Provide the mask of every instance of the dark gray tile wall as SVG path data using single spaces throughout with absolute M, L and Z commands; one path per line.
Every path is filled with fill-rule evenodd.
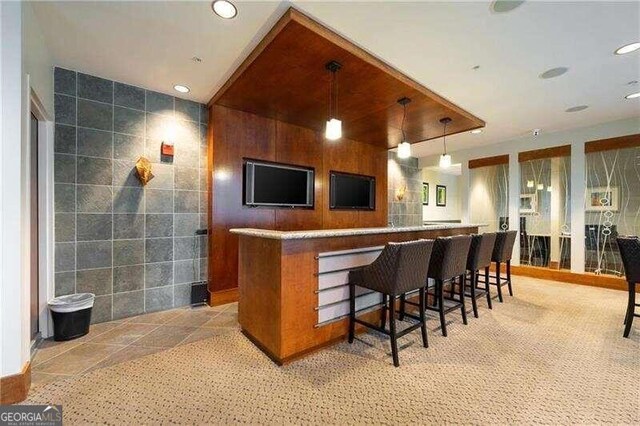
M 388 215 L 389 223 L 393 223 L 394 226 L 418 226 L 423 224 L 421 196 L 422 186 L 421 171 L 418 166 L 418 159 L 413 157 L 405 159 L 398 159 L 395 152 L 388 152 Z M 404 196 L 400 200 L 398 196 L 404 188 Z
M 207 279 L 206 237 L 195 237 L 195 230 L 206 227 L 206 130 L 208 115 L 205 105 L 74 71 L 56 68 L 54 73 L 55 109 L 55 160 L 54 165 L 55 199 L 55 292 L 57 296 L 82 292 L 96 293 L 92 321 L 96 323 L 189 304 L 191 283 Z M 174 159 L 160 156 L 160 148 L 168 123 L 174 123 L 177 135 Z M 143 188 L 135 174 L 135 163 L 140 156 L 146 156 L 152 163 L 154 178 Z

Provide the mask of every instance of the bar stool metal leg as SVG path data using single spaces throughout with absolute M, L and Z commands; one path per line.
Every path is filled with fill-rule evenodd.
M 466 274 L 464 274 L 460 276 L 460 292 L 461 310 L 463 322 L 466 326 L 468 324 L 467 319 L 466 312 L 465 295 L 464 297 L 465 290 Z
M 492 303 L 490 291 L 489 276 L 489 267 L 485 267 L 485 286 L 487 301 L 489 309 L 492 309 Z
M 446 325 L 444 308 L 443 281 L 438 279 L 436 282 L 436 295 L 438 299 L 438 307 L 442 334 L 445 338 L 447 336 L 447 332 Z
M 634 316 L 635 310 L 635 283 L 628 282 L 628 303 L 625 321 L 625 327 L 623 336 L 626 338 L 629 336 Z
M 382 297 L 381 321 L 381 328 L 384 329 L 386 328 L 387 311 L 388 307 L 387 309 L 388 298 L 386 294 L 383 294 Z
M 471 278 L 470 276 L 471 282 L 470 290 L 472 305 L 473 312 L 475 318 L 478 318 L 478 311 L 476 297 L 476 291 L 478 276 L 477 271 L 471 271 Z
M 499 300 L 502 304 L 503 300 L 501 289 L 501 264 L 500 262 L 496 262 L 496 280 Z
M 390 335 L 392 354 L 394 366 L 397 367 L 399 366 L 398 350 L 397 343 L 396 325 L 395 310 L 395 295 L 390 295 L 390 313 L 389 317 L 390 327 Z
M 511 261 L 507 259 L 506 266 L 507 272 L 506 270 L 507 276 L 508 288 L 510 296 L 513 296 L 513 293 L 511 279 Z
M 354 282 L 349 284 L 350 303 L 349 326 L 349 334 L 348 339 L 349 343 L 353 343 L 354 339 L 355 329 L 355 286 Z
M 421 326 L 423 345 L 426 348 L 428 348 L 428 340 L 426 322 L 426 311 L 425 313 L 426 307 L 426 290 L 423 286 L 419 291 L 420 306 L 419 306 Z

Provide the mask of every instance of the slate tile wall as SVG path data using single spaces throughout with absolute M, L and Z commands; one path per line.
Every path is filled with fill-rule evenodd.
M 206 236 L 195 237 L 195 229 L 206 228 L 206 133 L 208 113 L 205 105 L 74 71 L 56 68 L 54 74 L 55 125 L 54 162 L 55 197 L 55 292 L 56 296 L 84 292 L 96 293 L 92 322 L 101 322 L 189 304 L 191 282 L 207 279 Z M 135 163 L 140 156 L 146 156 L 152 163 L 154 178 L 143 188 L 135 174 Z M 171 126 L 176 135 L 174 159 L 161 156 L 160 146 Z
M 398 159 L 396 152 L 388 152 L 388 215 L 389 223 L 393 223 L 394 226 L 419 226 L 423 224 L 421 196 L 422 186 L 421 171 L 418 166 L 418 159 L 413 157 L 405 159 Z M 403 198 L 398 200 L 398 191 L 403 188 L 405 189 Z

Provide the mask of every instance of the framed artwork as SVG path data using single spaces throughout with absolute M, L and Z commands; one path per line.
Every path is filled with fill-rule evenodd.
M 424 205 L 428 205 L 429 203 L 429 185 L 427 182 L 423 182 L 422 185 L 422 204 Z
M 617 211 L 619 210 L 619 187 L 593 187 L 591 188 L 587 188 L 586 201 L 586 212 Z
M 436 206 L 440 206 L 442 207 L 446 206 L 446 186 L 440 185 L 436 185 Z
M 529 214 L 537 212 L 537 194 L 533 193 L 534 194 L 520 194 L 520 203 L 519 212 L 522 214 Z

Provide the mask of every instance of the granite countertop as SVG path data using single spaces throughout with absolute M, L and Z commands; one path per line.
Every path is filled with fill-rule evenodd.
M 440 223 L 434 224 L 405 227 L 388 227 L 366 228 L 333 229 L 317 230 L 289 231 L 282 231 L 251 228 L 238 228 L 230 229 L 231 233 L 248 236 L 285 240 L 321 238 L 364 235 L 409 232 L 432 230 L 452 229 L 487 226 L 485 224 Z

